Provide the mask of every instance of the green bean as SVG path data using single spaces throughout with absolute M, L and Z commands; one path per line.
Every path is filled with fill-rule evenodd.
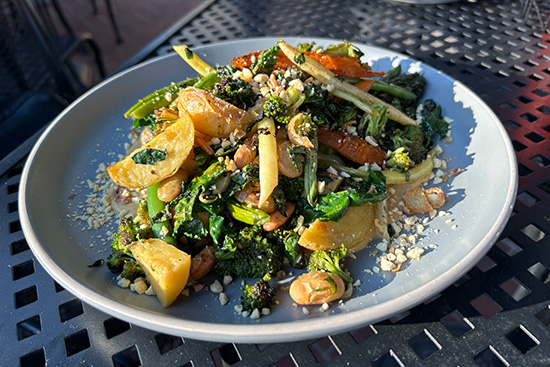
M 147 188 L 147 207 L 153 233 L 156 237 L 161 239 L 171 245 L 177 246 L 177 240 L 173 237 L 171 225 L 169 220 L 162 217 L 165 210 L 165 203 L 158 198 L 157 194 L 160 183 L 152 185 Z
M 312 149 L 306 149 L 306 160 L 304 170 L 304 183 L 306 195 L 309 204 L 314 207 L 317 195 L 317 178 L 318 156 L 317 151 L 318 147 L 318 143 L 316 131 L 315 132 L 315 136 L 310 139 L 314 146 Z
M 125 114 L 126 119 L 131 116 L 137 119 L 143 118 L 154 112 L 154 110 L 168 105 L 176 98 L 179 91 L 182 88 L 193 85 L 197 82 L 198 78 L 190 79 L 164 87 L 154 92 L 142 99 L 128 110 Z
M 389 84 L 375 79 L 374 83 L 370 89 L 372 91 L 378 91 L 387 93 L 398 98 L 412 100 L 417 98 L 416 94 L 398 86 Z
M 220 81 L 220 79 L 217 74 L 217 72 L 213 72 L 201 78 L 195 83 L 194 82 L 193 87 L 200 89 L 204 89 L 208 88 L 212 86 Z

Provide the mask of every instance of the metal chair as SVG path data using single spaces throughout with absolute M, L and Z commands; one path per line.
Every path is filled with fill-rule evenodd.
M 115 35 L 117 44 L 118 43 L 122 43 L 123 41 L 121 37 L 119 28 L 115 18 L 113 8 L 110 0 L 105 0 L 105 3 L 107 8 L 109 19 L 111 23 L 111 26 Z M 97 5 L 96 0 L 91 0 L 93 14 L 96 15 L 98 14 L 98 9 Z
M 47 23 L 54 19 L 46 17 L 31 0 L 0 0 L 0 140 L 5 148 L 22 142 L 35 131 L 46 124 L 67 105 L 92 86 L 91 81 L 98 82 L 106 76 L 100 51 L 90 34 L 75 35 L 70 28 L 58 33 L 48 28 Z M 81 78 L 79 65 L 88 65 L 88 69 L 93 70 L 94 78 Z M 49 0 L 50 5 L 56 0 Z M 0 157 L 5 153 L 3 148 Z

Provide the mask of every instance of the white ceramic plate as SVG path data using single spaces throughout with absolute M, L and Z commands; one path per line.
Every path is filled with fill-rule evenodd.
M 28 242 L 36 257 L 53 278 L 68 290 L 98 309 L 134 324 L 169 334 L 204 340 L 238 342 L 281 342 L 312 338 L 349 330 L 381 320 L 415 305 L 447 287 L 474 266 L 496 240 L 509 218 L 516 193 L 517 179 L 515 156 L 509 139 L 499 120 L 477 96 L 462 84 L 432 68 L 393 52 L 359 44 L 375 70 L 388 70 L 392 65 L 401 64 L 404 71 L 422 71 L 429 82 L 425 97 L 432 97 L 443 106 L 444 114 L 456 121 L 452 124 L 453 140 L 452 144 L 442 143 L 450 168 L 461 168 L 466 170 L 442 187 L 451 196 L 444 208 L 452 216 L 435 218 L 428 226 L 428 230 L 441 229 L 420 240 L 421 246 L 438 245 L 435 249 L 397 274 L 370 274 L 362 270 L 374 267 L 374 257 L 363 251 L 356 260 L 345 263 L 354 277 L 362 282 L 352 297 L 341 304 L 334 304 L 327 312 L 319 312 L 317 307 L 309 307 L 311 314 L 306 316 L 283 292 L 279 293 L 280 305 L 276 306 L 270 316 L 255 321 L 237 314 L 233 308 L 238 302 L 240 284 L 236 282 L 225 289 L 230 301 L 225 307 L 220 305 L 217 294 L 205 290 L 180 299 L 170 308 L 162 308 L 155 297 L 141 296 L 117 286 L 113 276 L 105 267 L 91 268 L 87 266 L 100 258 L 107 258 L 109 245 L 102 245 L 98 236 L 106 237 L 106 228 L 94 231 L 83 230 L 87 225 L 69 218 L 84 202 L 89 191 L 81 183 L 86 180 L 94 180 L 99 162 L 110 163 L 118 159 L 111 152 L 122 153 L 131 124 L 122 114 L 140 98 L 161 87 L 197 75 L 178 56 L 172 55 L 154 59 L 118 74 L 86 93 L 62 113 L 44 133 L 32 151 L 24 169 L 19 196 L 21 223 Z M 233 56 L 271 47 L 279 39 L 261 38 L 228 42 L 196 48 L 196 52 L 209 64 L 227 64 Z M 313 39 L 317 44 L 324 45 L 337 42 L 324 39 Z M 287 38 L 292 45 L 310 40 Z

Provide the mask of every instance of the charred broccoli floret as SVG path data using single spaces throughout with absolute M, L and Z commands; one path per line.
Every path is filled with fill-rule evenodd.
M 132 254 L 128 246 L 133 242 L 139 239 L 144 239 L 152 237 L 151 227 L 146 224 L 138 213 L 143 212 L 143 204 L 138 211 L 136 218 L 128 217 L 121 220 L 119 228 L 114 237 L 111 247 L 112 252 L 109 256 L 106 263 L 110 271 L 114 273 L 121 273 L 121 277 L 131 280 L 144 275 L 142 270 L 137 263 Z
M 343 244 L 342 247 L 338 249 L 324 250 L 317 250 L 312 252 L 309 259 L 307 268 L 309 272 L 320 270 L 326 271 L 338 275 L 343 280 L 345 284 L 351 284 L 353 280 L 341 267 L 341 262 L 347 255 L 348 250 Z
M 265 308 L 271 309 L 269 308 L 275 303 L 276 289 L 273 287 L 266 281 L 262 279 L 252 285 L 246 284 L 244 288 L 242 288 L 242 294 L 240 299 L 240 303 L 243 311 L 253 312 L 256 308 L 260 311 Z
M 121 277 L 132 281 L 137 278 L 139 277 L 143 277 L 146 275 L 145 274 L 141 267 L 133 259 L 129 261 L 125 261 L 123 267 L 122 271 L 120 275 Z
M 391 150 L 395 151 L 400 148 L 405 148 L 411 161 L 417 164 L 421 163 L 426 157 L 430 147 L 431 143 L 429 139 L 427 139 L 421 127 L 410 125 L 401 130 L 396 130 L 396 133 L 391 138 L 393 146 Z
M 273 118 L 277 122 L 281 124 L 286 124 L 290 121 L 291 115 L 289 108 L 284 100 L 280 96 L 270 95 L 263 105 L 263 112 L 265 117 Z
M 255 104 L 255 95 L 250 84 L 244 80 L 239 78 L 234 79 L 230 77 L 225 77 L 215 84 L 211 94 L 230 103 L 241 109 L 247 109 Z
M 220 276 L 228 275 L 249 278 L 261 278 L 267 274 L 274 274 L 282 268 L 285 254 L 283 246 L 273 238 L 269 238 L 260 225 L 246 227 L 232 235 L 230 234 L 226 235 L 222 244 L 217 247 L 216 253 L 217 261 L 214 267 L 214 272 Z

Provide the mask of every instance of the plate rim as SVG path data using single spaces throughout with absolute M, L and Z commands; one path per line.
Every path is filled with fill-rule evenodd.
M 351 42 L 361 48 L 375 49 L 412 62 L 418 62 L 423 66 L 431 69 L 454 83 L 477 102 L 491 116 L 504 143 L 508 157 L 509 168 L 512 175 L 503 207 L 499 211 L 497 219 L 476 247 L 439 277 L 430 281 L 423 283 L 413 291 L 393 299 L 358 310 L 330 315 L 331 322 L 327 323 L 325 317 L 321 317 L 277 323 L 250 324 L 208 323 L 161 315 L 126 304 L 100 294 L 83 285 L 71 277 L 49 256 L 33 229 L 32 219 L 28 217 L 26 196 L 34 159 L 51 132 L 66 114 L 90 95 L 115 79 L 151 63 L 155 63 L 164 58 L 177 57 L 174 53 L 156 57 L 129 68 L 108 78 L 82 95 L 57 116 L 40 137 L 29 154 L 22 172 L 18 197 L 20 221 L 24 235 L 34 255 L 50 276 L 66 289 L 85 302 L 106 313 L 147 329 L 195 339 L 208 341 L 253 343 L 264 342 L 285 342 L 309 339 L 347 331 L 380 321 L 411 308 L 428 298 L 424 294 L 436 294 L 446 288 L 470 270 L 477 263 L 471 259 L 483 257 L 496 241 L 506 225 L 512 212 L 518 186 L 518 174 L 515 154 L 509 137 L 502 123 L 491 108 L 475 93 L 464 84 L 430 65 L 398 52 L 360 42 Z M 288 36 L 290 37 L 252 37 L 220 42 L 194 47 L 196 52 L 223 44 L 254 42 L 276 42 L 282 38 L 291 43 L 296 43 L 301 41 L 338 42 L 343 40 L 329 38 Z M 397 299 L 398 307 L 391 307 L 392 312 L 387 314 L 388 303 L 396 304 Z

